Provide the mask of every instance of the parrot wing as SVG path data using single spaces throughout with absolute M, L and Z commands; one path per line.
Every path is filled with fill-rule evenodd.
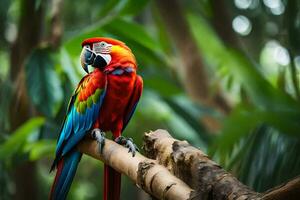
M 51 172 L 53 170 L 62 156 L 66 155 L 69 151 L 73 149 L 92 127 L 98 117 L 101 106 L 106 93 L 106 77 L 98 73 L 97 75 L 93 74 L 90 74 L 82 78 L 70 100 L 67 110 L 67 114 L 64 120 L 57 143 L 56 152 L 56 157 L 51 168 Z
M 137 75 L 136 81 L 135 82 L 135 86 L 130 98 L 129 102 L 125 111 L 125 114 L 123 120 L 123 126 L 122 131 L 125 129 L 134 113 L 135 110 L 141 96 L 143 88 L 143 81 L 141 77 Z

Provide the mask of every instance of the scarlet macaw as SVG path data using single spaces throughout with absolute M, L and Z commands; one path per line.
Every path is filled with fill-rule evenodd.
M 137 66 L 135 58 L 130 49 L 122 42 L 114 39 L 97 37 L 84 40 L 82 44 L 81 60 L 81 64 L 83 68 L 88 74 L 82 78 L 70 100 L 66 116 L 61 129 L 56 148 L 56 156 L 51 168 L 51 172 L 57 166 L 57 170 L 50 194 L 50 200 L 61 200 L 65 199 L 69 190 L 79 162 L 83 153 L 77 151 L 76 146 L 88 133 L 91 133 L 92 137 L 98 141 L 100 150 L 104 146 L 105 132 L 111 131 L 113 138 L 115 141 L 128 147 L 134 157 L 137 148 L 130 139 L 120 136 L 128 123 L 134 112 L 141 95 L 143 87 L 143 82 L 141 77 L 136 74 Z M 120 200 L 120 189 L 121 175 L 109 166 L 105 165 L 104 178 L 104 200 Z M 95 68 L 93 72 L 88 73 L 88 64 Z

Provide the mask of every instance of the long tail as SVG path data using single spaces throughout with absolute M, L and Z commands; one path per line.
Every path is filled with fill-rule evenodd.
M 65 200 L 68 192 L 69 190 L 75 174 L 77 167 L 82 155 L 82 153 L 75 151 L 71 152 L 62 158 L 58 163 L 56 175 L 51 190 L 49 198 L 49 200 Z
M 104 165 L 104 195 L 103 200 L 120 200 L 121 178 L 121 174 L 112 168 L 107 165 Z

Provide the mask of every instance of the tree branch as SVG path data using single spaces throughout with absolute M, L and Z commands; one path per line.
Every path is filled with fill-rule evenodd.
M 77 148 L 82 152 L 96 159 L 100 160 L 114 168 L 114 169 L 127 176 L 140 187 L 148 193 L 154 196 L 159 199 L 165 199 L 180 200 L 189 199 L 192 189 L 188 186 L 182 181 L 173 175 L 164 167 L 158 164 L 156 160 L 149 159 L 138 153 L 133 158 L 131 153 L 128 153 L 128 149 L 110 140 L 106 139 L 102 154 L 100 154 L 98 150 L 98 146 L 97 142 L 87 138 Z
M 300 177 L 295 177 L 297 178 L 293 179 L 292 180 L 277 187 L 271 189 L 264 193 L 263 199 L 266 200 L 298 200 L 300 196 Z
M 236 199 L 246 197 L 249 199 L 256 199 L 259 194 L 251 190 L 240 182 L 231 174 L 222 169 L 218 164 L 208 158 L 208 156 L 198 149 L 190 145 L 185 141 L 180 141 L 172 138 L 168 132 L 163 130 L 159 130 L 145 134 L 144 143 L 145 141 L 144 149 L 147 157 L 158 160 L 158 163 L 162 164 L 173 174 L 187 183 L 192 188 L 196 190 L 192 195 L 192 199 L 210 199 L 210 196 L 217 200 L 220 199 Z
M 264 193 L 257 193 L 240 182 L 231 174 L 223 169 L 216 163 L 208 158 L 208 156 L 198 149 L 192 146 L 185 141 L 180 141 L 173 138 L 171 136 L 166 130 L 158 130 L 154 132 L 146 133 L 144 139 L 144 149 L 147 157 L 157 160 L 158 163 L 163 165 L 173 174 L 188 184 L 193 190 L 191 199 L 212 199 L 216 200 L 221 199 L 248 199 L 279 200 L 287 200 L 285 199 L 294 200 L 299 199 L 300 193 L 300 176 L 280 186 L 274 188 Z
M 231 174 L 223 169 L 200 150 L 192 146 L 185 141 L 181 141 L 174 139 L 166 130 L 157 130 L 157 131 L 146 133 L 144 139 L 144 148 L 147 158 L 138 153 L 134 158 L 127 148 L 107 139 L 102 154 L 99 153 L 97 142 L 87 138 L 79 144 L 78 149 L 82 152 L 104 162 L 123 174 L 129 177 L 139 187 L 151 195 L 159 199 L 185 200 L 189 199 L 214 200 L 256 200 L 260 199 L 265 200 L 295 200 L 299 198 L 300 194 L 300 176 L 287 183 L 272 189 L 264 193 L 258 193 L 252 190 L 240 182 Z

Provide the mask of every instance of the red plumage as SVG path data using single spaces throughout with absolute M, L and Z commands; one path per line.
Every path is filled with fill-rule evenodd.
M 107 73 L 107 86 L 105 98 L 100 110 L 100 116 L 94 125 L 94 128 L 98 128 L 105 132 L 111 131 L 114 139 L 120 136 L 128 122 L 142 93 L 143 85 L 142 78 L 136 74 L 137 67 L 134 55 L 132 54 L 130 49 L 122 42 L 116 40 L 105 38 L 93 38 L 85 40 L 81 46 L 88 45 L 92 48 L 92 43 L 103 41 L 113 45 L 117 45 L 121 47 L 120 51 L 111 52 L 112 58 L 110 64 L 105 69 L 112 72 L 116 69 L 124 70 L 129 67 L 134 71 L 131 73 L 125 73 L 120 76 L 112 73 Z M 119 200 L 120 196 L 121 174 L 117 172 L 112 168 L 106 165 L 105 164 L 104 179 L 104 200 Z
M 51 190 L 50 199 L 57 200 L 65 199 L 69 190 L 82 154 L 76 150 L 76 145 L 93 129 L 99 129 L 105 132 L 111 132 L 113 140 L 120 136 L 127 125 L 134 111 L 142 93 L 143 85 L 142 78 L 136 74 L 137 66 L 135 58 L 131 51 L 123 42 L 108 38 L 93 38 L 85 40 L 82 44 L 83 48 L 81 56 L 81 64 L 87 72 L 87 65 L 92 65 L 96 70 L 83 77 L 71 98 L 67 111 L 67 115 L 63 123 L 56 149 L 56 155 L 51 170 L 57 167 L 57 173 Z M 104 179 L 104 200 L 120 200 L 120 194 L 121 174 L 105 164 Z M 101 48 L 100 43 L 106 45 Z M 93 51 L 94 45 L 97 50 Z

